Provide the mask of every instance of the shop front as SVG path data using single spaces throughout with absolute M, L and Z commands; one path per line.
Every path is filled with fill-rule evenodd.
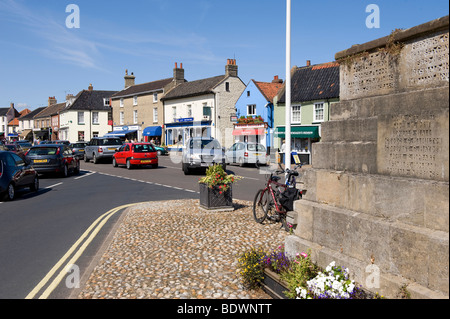
M 108 133 L 103 136 L 108 137 L 118 137 L 122 139 L 120 140 L 126 141 L 124 140 L 133 141 L 139 141 L 138 137 L 138 132 L 140 128 L 139 126 L 118 126 L 113 128 L 113 132 Z
M 267 124 L 248 125 L 244 124 L 235 124 L 234 129 L 232 134 L 235 138 L 235 142 L 242 142 L 259 143 L 263 145 L 267 150 L 270 146 L 270 138 L 267 132 Z
M 146 127 L 143 131 L 143 135 L 142 133 L 145 142 L 147 142 L 154 141 L 156 145 L 160 145 L 161 143 L 162 131 L 162 127 L 160 126 L 153 126 L 149 127 Z
M 312 154 L 311 150 L 312 144 L 320 140 L 320 126 L 291 126 L 291 152 L 297 153 L 300 159 L 303 164 L 311 164 L 311 154 Z M 279 145 L 282 145 L 285 139 L 285 126 L 281 127 L 277 127 L 275 131 L 275 137 L 281 139 Z
M 166 145 L 170 151 L 182 151 L 188 139 L 192 137 L 203 137 L 208 138 L 213 137 L 212 132 L 212 121 L 195 121 L 191 118 L 187 118 L 185 119 L 179 119 L 178 122 L 165 124 L 164 128 L 165 130 L 165 141 Z

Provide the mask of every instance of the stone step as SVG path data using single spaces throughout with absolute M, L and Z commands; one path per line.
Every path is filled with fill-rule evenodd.
M 449 232 L 449 184 L 445 182 L 440 182 L 418 179 L 393 177 L 389 176 L 348 173 L 340 171 L 308 169 L 303 172 L 301 179 L 303 189 L 305 190 L 303 198 L 314 202 L 323 203 L 340 208 L 363 213 L 376 217 L 383 218 L 392 222 L 399 222 L 429 229 Z
M 290 241 L 305 241 L 310 243 L 310 247 L 325 253 L 328 257 L 316 257 L 323 268 L 337 255 L 344 262 L 347 258 L 349 263 L 341 265 L 350 268 L 354 273 L 358 282 L 364 286 L 365 280 L 363 269 L 373 261 L 387 282 L 394 281 L 396 286 L 404 284 L 403 279 L 407 281 L 409 285 L 415 284 L 418 290 L 429 291 L 448 296 L 449 292 L 448 282 L 449 238 L 449 232 L 432 230 L 399 222 L 392 222 L 384 218 L 373 216 L 363 213 L 322 204 L 303 199 L 295 202 L 295 211 L 289 213 L 292 222 L 297 224 L 294 234 L 300 239 L 291 238 Z M 382 290 L 390 291 L 392 287 L 386 283 L 389 288 L 380 287 L 379 293 L 388 294 Z M 402 279 L 398 282 L 397 277 Z

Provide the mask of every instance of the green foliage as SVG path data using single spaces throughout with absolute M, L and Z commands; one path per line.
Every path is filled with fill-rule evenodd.
M 220 193 L 227 191 L 230 187 L 230 185 L 241 178 L 241 177 L 226 173 L 222 166 L 218 164 L 214 164 L 214 165 L 209 167 L 206 171 L 206 175 L 198 181 L 200 183 L 204 183 L 210 188 L 214 188 L 218 189 Z

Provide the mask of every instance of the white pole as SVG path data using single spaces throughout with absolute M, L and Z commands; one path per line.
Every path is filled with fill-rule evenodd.
M 285 103 L 286 107 L 285 112 L 285 161 L 285 168 L 290 170 L 291 166 L 291 0 L 287 0 L 287 6 L 286 29 L 286 71 L 285 94 Z

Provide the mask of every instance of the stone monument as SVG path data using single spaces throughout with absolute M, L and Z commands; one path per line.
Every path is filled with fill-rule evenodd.
M 400 290 L 409 292 L 412 298 L 448 298 L 449 291 L 449 17 L 447 16 L 406 30 L 394 30 L 391 35 L 361 45 L 357 45 L 336 54 L 336 60 L 340 62 L 340 102 L 330 109 L 330 121 L 322 124 L 322 140 L 313 146 L 312 167 L 304 172 L 303 181 L 306 193 L 302 200 L 296 201 L 294 212 L 290 212 L 290 219 L 297 225 L 294 234 L 286 238 L 286 249 L 290 255 L 311 249 L 313 260 L 324 268 L 332 261 L 350 269 L 353 279 L 370 291 L 379 293 L 391 298 L 397 298 Z M 380 270 L 375 275 L 373 269 Z

